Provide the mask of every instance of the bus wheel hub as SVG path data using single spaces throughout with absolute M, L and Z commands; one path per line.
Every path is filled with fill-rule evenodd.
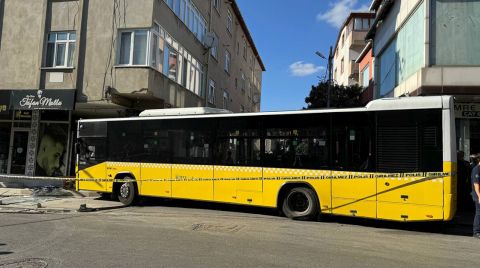
M 129 193 L 130 191 L 127 183 L 125 183 L 121 185 L 120 190 L 120 194 L 123 198 L 127 198 L 129 195 Z

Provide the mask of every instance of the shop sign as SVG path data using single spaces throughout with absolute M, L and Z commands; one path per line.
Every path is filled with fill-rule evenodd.
M 1 90 L 0 91 L 0 113 L 5 112 L 10 109 L 10 101 L 11 91 Z
M 455 103 L 454 105 L 455 113 L 455 117 L 458 118 L 480 118 L 480 103 Z
M 48 109 L 65 110 L 72 110 L 73 108 L 75 90 L 12 90 L 11 105 L 13 109 L 22 110 Z

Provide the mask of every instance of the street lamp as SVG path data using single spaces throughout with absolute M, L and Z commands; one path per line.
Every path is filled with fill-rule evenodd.
M 327 84 L 328 82 L 327 101 L 327 108 L 330 108 L 330 104 L 331 86 L 333 81 L 332 72 L 332 67 L 333 55 L 332 53 L 333 49 L 331 45 L 329 54 L 328 59 L 320 52 L 318 51 L 315 52 L 316 55 L 323 59 L 327 60 L 328 62 L 327 68 L 328 72 L 328 79 Z

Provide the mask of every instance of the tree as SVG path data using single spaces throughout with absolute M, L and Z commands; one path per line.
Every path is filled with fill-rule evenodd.
M 363 89 L 361 86 L 356 85 L 348 86 L 344 86 L 333 84 L 330 90 L 331 94 L 330 99 L 330 108 L 338 108 L 359 107 L 363 106 L 360 101 L 360 96 Z M 323 108 L 327 108 L 328 82 L 326 81 L 321 81 L 317 86 L 313 86 L 308 97 L 306 97 L 305 102 L 308 104 L 307 109 Z

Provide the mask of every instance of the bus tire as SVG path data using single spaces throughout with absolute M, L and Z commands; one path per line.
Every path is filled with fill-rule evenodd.
M 127 206 L 135 205 L 138 201 L 138 191 L 135 183 L 131 182 L 122 182 L 124 183 L 120 183 L 117 194 L 118 198 L 118 200 L 122 203 Z M 124 179 L 129 180 L 133 179 L 129 177 L 124 177 Z
M 296 187 L 291 189 L 290 189 L 283 200 L 282 211 L 288 218 L 296 220 L 311 220 L 315 219 L 318 214 L 319 208 L 319 204 L 318 199 L 315 193 L 312 189 L 304 187 Z

